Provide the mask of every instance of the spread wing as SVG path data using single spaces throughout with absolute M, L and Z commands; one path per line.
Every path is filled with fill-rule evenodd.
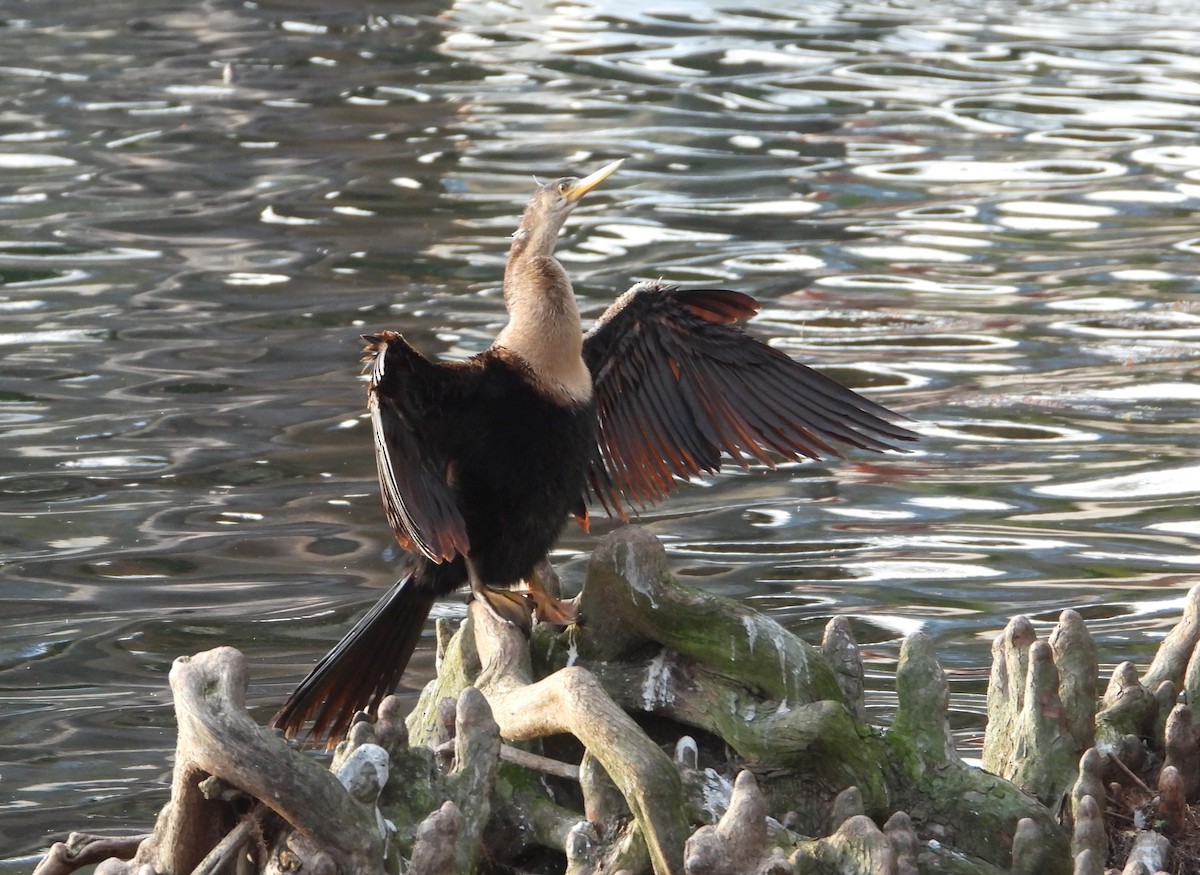
M 744 467 L 752 460 L 771 466 L 774 455 L 788 459 L 838 454 L 835 443 L 876 451 L 896 449 L 893 442 L 915 440 L 916 434 L 888 420 L 899 416 L 751 337 L 732 323 L 755 314 L 759 304 L 746 294 L 725 290 L 684 290 L 652 282 L 635 285 L 603 314 L 584 340 L 584 356 L 593 378 L 599 422 L 599 451 L 590 471 L 589 491 L 610 513 L 625 517 L 624 507 L 644 506 L 664 498 L 678 479 L 718 470 L 723 451 Z
M 435 430 L 440 414 L 437 400 L 451 394 L 453 384 L 463 378 L 462 370 L 429 361 L 394 331 L 364 336 L 368 344 L 363 357 L 369 368 L 368 400 L 378 472 L 386 515 L 400 545 L 440 564 L 470 550 L 465 523 L 448 484 L 448 464 Z

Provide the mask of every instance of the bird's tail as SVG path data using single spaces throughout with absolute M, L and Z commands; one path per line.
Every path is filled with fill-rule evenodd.
M 434 600 L 433 595 L 416 586 L 410 574 L 395 584 L 329 653 L 325 655 L 272 718 L 271 725 L 283 730 L 287 736 L 295 736 L 310 719 L 314 722 L 309 734 L 312 739 L 328 738 L 330 744 L 345 735 L 357 711 L 376 709 L 380 701 L 394 690 L 412 655 Z

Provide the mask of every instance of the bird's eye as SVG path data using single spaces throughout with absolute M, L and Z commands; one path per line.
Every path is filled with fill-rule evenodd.
M 569 180 L 560 180 L 557 185 L 558 193 L 565 196 L 571 189 L 571 184 Z

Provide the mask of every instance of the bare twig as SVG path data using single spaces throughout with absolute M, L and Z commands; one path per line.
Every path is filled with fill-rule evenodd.
M 574 781 L 579 781 L 580 775 L 579 767 L 569 763 L 543 756 L 508 745 L 502 744 L 500 750 L 500 759 L 519 766 Z M 451 740 L 443 743 L 434 748 L 434 754 L 447 755 L 454 753 L 455 742 Z
M 1122 762 L 1119 757 L 1109 754 L 1107 759 L 1113 763 L 1131 780 L 1147 793 L 1152 794 L 1154 793 L 1146 783 Z

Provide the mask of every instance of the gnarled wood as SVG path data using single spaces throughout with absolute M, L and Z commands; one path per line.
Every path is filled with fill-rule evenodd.
M 563 733 L 573 734 L 599 761 L 622 792 L 644 834 L 656 874 L 663 875 L 682 872 L 682 844 L 689 831 L 683 816 L 682 784 L 671 761 L 608 695 L 590 672 L 580 667 L 566 667 L 537 682 L 533 681 L 528 644 L 520 630 L 499 621 L 477 601 L 472 603 L 470 614 L 475 630 L 476 647 L 483 669 L 475 684 L 488 700 L 504 738 L 523 741 Z
M 998 644 L 991 703 L 1001 703 L 1010 738 L 989 748 L 1022 775 L 1030 762 L 1052 763 L 1049 802 L 1069 798 L 1075 849 L 1048 809 L 997 776 L 969 767 L 959 758 L 947 722 L 950 691 L 927 636 L 906 639 L 898 662 L 896 718 L 884 733 L 855 719 L 854 645 L 847 624 L 831 624 L 825 650 L 850 672 L 840 678 L 823 655 L 754 611 L 674 583 L 657 542 L 637 529 L 615 532 L 597 552 L 581 601 L 589 622 L 568 632 L 537 628 L 532 641 L 476 604 L 455 634 L 440 636 L 438 673 L 405 727 L 394 698 L 383 701 L 377 721 L 356 723 L 334 757 L 333 774 L 251 721 L 244 709 L 245 660 L 227 647 L 177 661 L 171 676 L 180 730 L 171 800 L 132 861 L 101 861 L 97 874 L 209 872 L 233 857 L 257 873 L 392 872 L 402 852 L 412 875 L 470 874 L 481 852 L 505 866 L 540 848 L 558 852 L 569 875 L 615 875 L 618 871 L 723 875 L 915 872 L 959 873 L 1103 871 L 1105 797 L 1127 824 L 1134 808 L 1179 829 L 1191 771 L 1200 757 L 1186 707 L 1175 708 L 1170 719 L 1153 719 L 1176 686 L 1165 678 L 1152 695 L 1128 664 L 1119 668 L 1106 696 L 1097 739 L 1113 756 L 1094 748 L 1062 767 L 1060 754 L 1086 737 L 1085 677 L 1067 697 L 1063 671 L 1088 674 L 1090 636 L 1068 611 L 1048 644 L 1034 641 L 1028 623 L 1014 622 Z M 588 751 L 577 768 L 556 769 L 559 783 L 578 774 L 584 804 L 548 790 L 541 755 L 502 761 L 501 735 L 518 744 L 568 732 Z M 1192 665 L 1191 638 L 1169 635 L 1160 665 Z M 1148 832 L 1137 841 L 1133 865 L 1166 857 L 1163 835 Z M 64 875 L 80 864 L 59 846 L 39 868 L 39 875 Z M 1168 751 L 1169 768 L 1133 773 L 1140 762 L 1155 763 L 1147 749 Z

